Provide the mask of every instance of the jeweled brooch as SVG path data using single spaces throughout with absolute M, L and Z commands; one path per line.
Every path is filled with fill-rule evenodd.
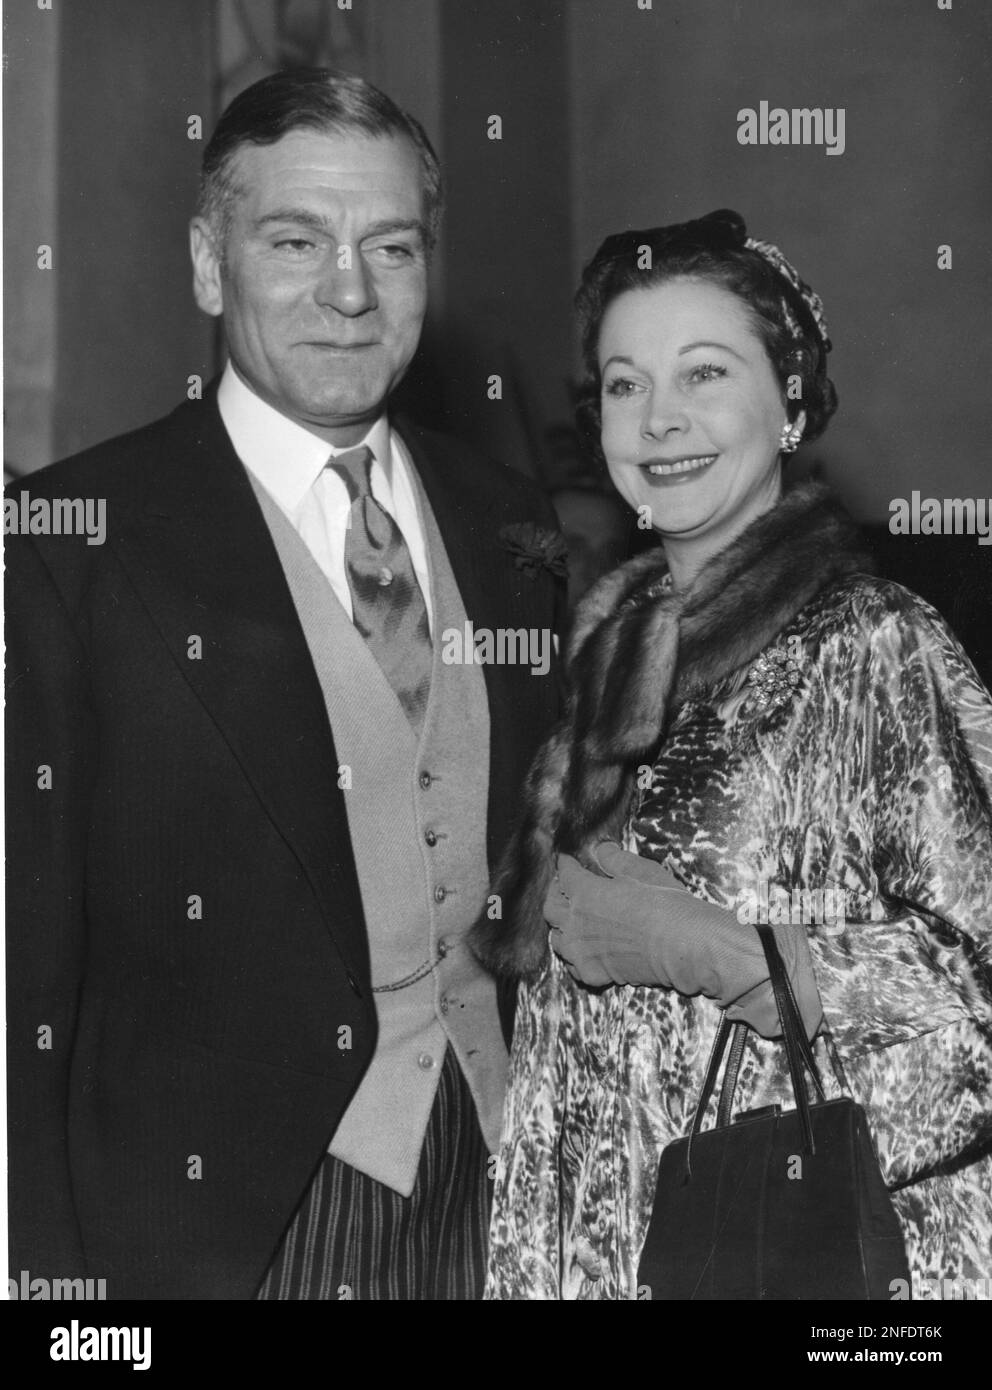
M 802 674 L 800 661 L 791 656 L 785 647 L 773 647 L 760 655 L 750 667 L 748 674 L 749 693 L 746 702 L 746 708 L 764 713 L 780 710 L 790 702 L 801 684 Z

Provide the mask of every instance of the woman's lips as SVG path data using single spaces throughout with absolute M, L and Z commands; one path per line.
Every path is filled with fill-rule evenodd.
M 719 454 L 689 455 L 670 460 L 654 459 L 639 465 L 639 469 L 651 484 L 687 481 L 700 475 L 716 462 Z

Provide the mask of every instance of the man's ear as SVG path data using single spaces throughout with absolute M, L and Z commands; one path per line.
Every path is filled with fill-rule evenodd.
M 209 224 L 202 218 L 197 217 L 190 222 L 190 250 L 193 267 L 193 284 L 195 300 L 200 309 L 213 316 L 220 316 L 223 311 L 223 297 L 220 261 Z

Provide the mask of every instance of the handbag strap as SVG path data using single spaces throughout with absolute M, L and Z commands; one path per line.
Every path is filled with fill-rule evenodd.
M 757 928 L 768 966 L 781 1024 L 793 1086 L 798 1106 L 800 1095 L 806 1100 L 806 1088 L 803 1063 L 812 1079 L 818 1100 L 824 1101 L 826 1097 L 816 1061 L 812 1051 L 788 975 L 781 957 L 772 927 L 758 924 Z
M 815 1150 L 804 1069 L 810 1074 L 818 1100 L 825 1101 L 825 1093 L 817 1064 L 807 1037 L 792 987 L 770 925 L 758 925 L 757 929 L 765 956 L 779 1017 L 795 1102 L 802 1129 L 805 1153 L 812 1155 Z M 686 1181 L 691 1177 L 691 1151 L 693 1142 L 701 1130 L 703 1118 L 712 1097 L 728 1041 L 732 1039 L 718 1105 L 717 1126 L 724 1126 L 730 1123 L 748 1025 L 741 1023 L 733 1024 L 723 1013 L 710 1055 L 699 1099 L 695 1110 L 686 1148 Z
M 747 1033 L 747 1025 L 741 1022 L 733 1024 L 733 1031 L 718 1103 L 717 1128 L 731 1124 L 733 1103 L 743 1056 Z
M 703 1117 L 714 1089 L 727 1043 L 735 1027 L 728 1019 L 724 1011 L 715 1036 L 698 1102 L 695 1108 L 685 1155 L 685 1170 L 684 1181 L 691 1179 L 691 1158 L 692 1144 L 701 1129 Z

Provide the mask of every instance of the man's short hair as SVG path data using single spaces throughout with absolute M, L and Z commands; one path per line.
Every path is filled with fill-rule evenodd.
M 247 144 L 265 145 L 275 143 L 292 130 L 307 129 L 339 134 L 361 133 L 372 138 L 406 136 L 419 152 L 422 166 L 427 250 L 434 248 L 443 209 L 443 186 L 438 158 L 420 122 L 397 106 L 386 94 L 360 77 L 321 68 L 295 68 L 281 71 L 258 81 L 236 96 L 223 112 L 203 155 L 196 212 L 211 228 L 219 256 L 223 259 L 236 196 L 241 192 L 233 177 L 233 161 L 239 149 Z

